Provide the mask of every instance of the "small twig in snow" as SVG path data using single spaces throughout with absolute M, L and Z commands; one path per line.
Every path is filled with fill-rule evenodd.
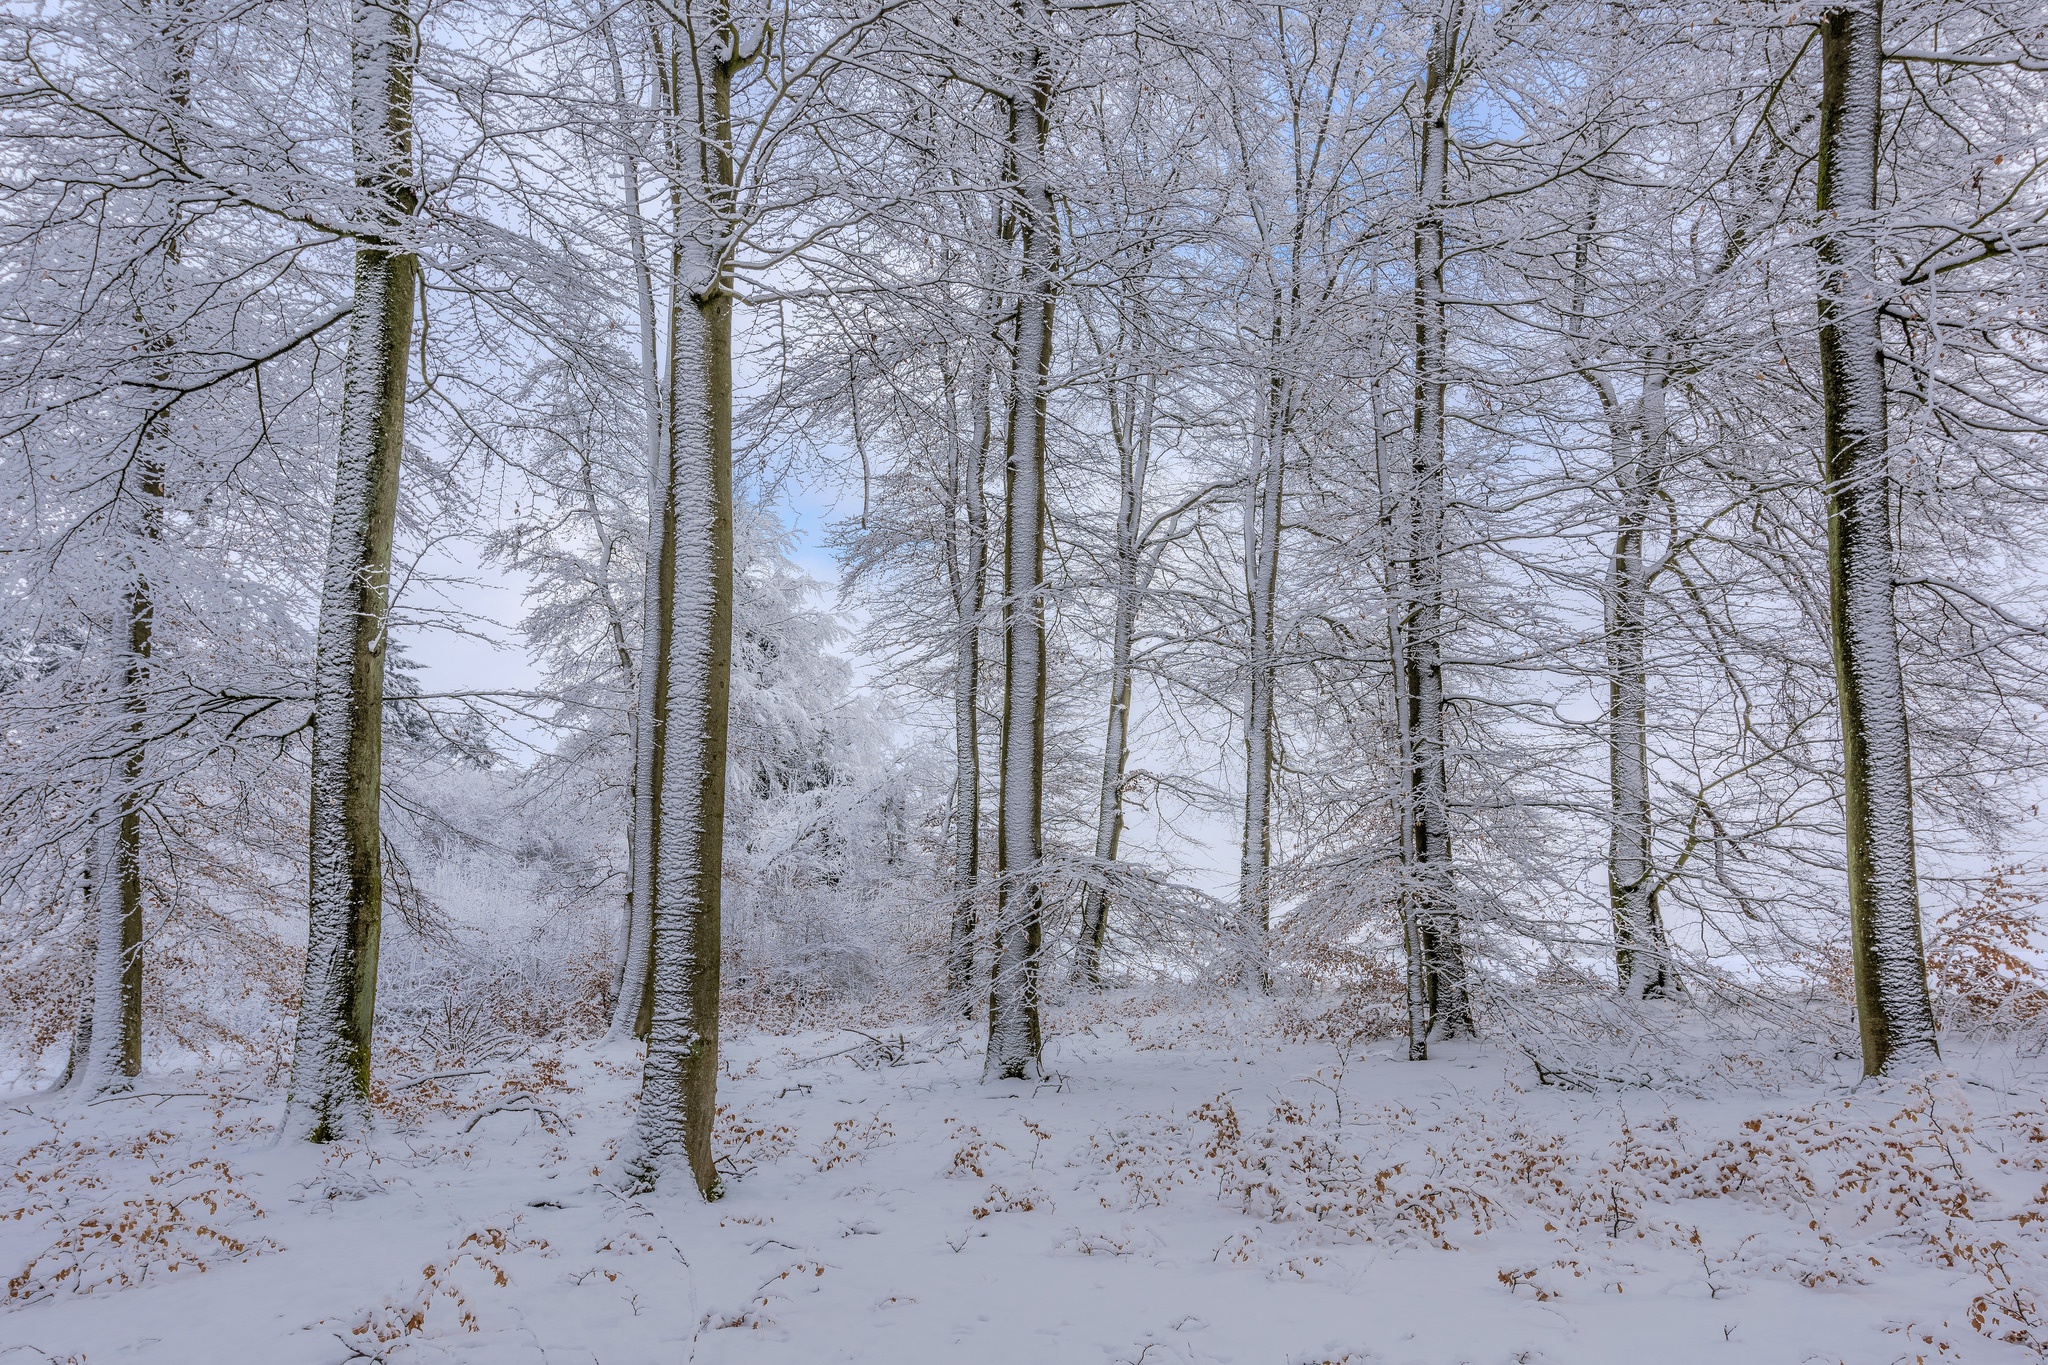
M 86 1102 L 90 1106 L 118 1101 L 148 1099 L 153 1098 L 162 1101 L 172 1098 L 189 1097 L 226 1100 L 254 1103 L 262 1102 L 262 1097 L 234 1093 L 216 1094 L 212 1092 L 127 1092 L 103 1096 Z
M 392 1090 L 400 1090 L 437 1081 L 471 1076 L 491 1074 L 491 1068 L 476 1068 L 428 1074 L 407 1079 L 393 1086 Z
M 573 1128 L 559 1112 L 544 1106 L 533 1096 L 523 1091 L 508 1097 L 505 1101 L 480 1111 L 472 1117 L 462 1132 L 469 1133 L 483 1119 L 499 1113 L 522 1113 L 540 1117 L 543 1121 L 558 1124 L 573 1134 Z

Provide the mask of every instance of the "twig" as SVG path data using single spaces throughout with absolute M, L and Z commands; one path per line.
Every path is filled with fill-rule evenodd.
M 556 1123 L 573 1134 L 573 1128 L 560 1113 L 544 1106 L 533 1096 L 523 1091 L 507 1098 L 504 1102 L 492 1106 L 473 1115 L 463 1130 L 466 1135 L 484 1118 L 501 1113 L 524 1113 L 540 1117 L 545 1122 Z
M 117 1094 L 106 1095 L 86 1102 L 87 1107 L 111 1102 L 154 1098 L 160 1101 L 171 1098 L 188 1097 L 228 1100 L 253 1103 L 261 1103 L 264 1097 L 229 1093 L 217 1094 L 213 1092 L 126 1092 Z
M 405 1080 L 392 1087 L 393 1090 L 401 1090 L 436 1081 L 470 1076 L 491 1074 L 491 1068 L 476 1068 L 423 1075 Z

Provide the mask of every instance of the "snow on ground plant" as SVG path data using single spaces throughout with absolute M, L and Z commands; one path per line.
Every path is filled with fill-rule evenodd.
M 1256 1116 L 1222 1093 L 1182 1114 L 1129 1114 L 1089 1138 L 1090 1178 L 1104 1207 L 1128 1211 L 1206 1197 L 1254 1221 L 1217 1246 L 1217 1259 L 1297 1274 L 1317 1260 L 1302 1249 L 1356 1241 L 1473 1250 L 1497 1227 L 1540 1228 L 1556 1245 L 1548 1263 L 1502 1266 L 1499 1282 L 1544 1302 L 1574 1294 L 1625 1291 L 1652 1254 L 1674 1252 L 1698 1262 L 1700 1282 L 1715 1300 L 1754 1276 L 1783 1276 L 1809 1289 L 1873 1284 L 1889 1263 L 1906 1258 L 1956 1272 L 1968 1327 L 1995 1340 L 2048 1355 L 2048 1240 L 2041 1235 L 2048 1215 L 2048 1132 L 2031 1109 L 1993 1106 L 1979 1113 L 1954 1076 L 1754 1114 L 1724 1133 L 1671 1113 L 1631 1119 L 1625 1102 L 1589 1133 L 1582 1113 L 1566 1126 L 1523 1106 L 1520 1086 L 1429 1113 L 1403 1104 L 1374 1106 L 1340 1123 L 1324 1102 L 1280 1098 Z
M 8 1245 L 21 1249 L 7 1266 L 7 1306 L 26 1305 L 58 1295 L 89 1295 L 139 1286 L 154 1279 L 196 1272 L 284 1249 L 251 1225 L 267 1216 L 233 1164 L 216 1154 L 221 1146 L 251 1135 L 250 1128 L 222 1124 L 204 1151 L 189 1135 L 153 1126 L 136 1133 L 108 1138 L 77 1116 L 44 1119 L 48 1134 L 13 1155 L 12 1167 L 0 1185 L 0 1223 L 13 1223 Z
M 973 1050 L 947 1045 L 949 1022 L 894 1034 L 826 1029 L 727 1040 L 715 1147 L 728 1192 L 719 1203 L 626 1192 L 618 1154 L 637 1096 L 633 1046 L 551 1039 L 457 1054 L 409 1044 L 379 1059 L 375 1132 L 319 1151 L 271 1141 L 275 1106 L 249 1108 L 225 1078 L 165 1077 L 117 1104 L 0 1106 L 0 1163 L 8 1172 L 0 1270 L 21 1287 L 0 1310 L 0 1340 L 95 1364 L 132 1357 L 163 1365 L 601 1361 L 795 1365 L 831 1359 L 910 1365 L 1142 1362 L 1387 1365 L 1807 1364 L 2015 1365 L 2041 1359 L 2048 1245 L 2048 1140 L 2037 1065 L 2007 1051 L 1918 1083 L 1785 1082 L 1773 1093 L 1725 1079 L 1668 1088 L 1545 1086 L 1518 1048 L 1468 1043 L 1411 1064 L 1394 1040 L 1342 1040 L 1300 1028 L 1301 1011 L 1239 999 L 1201 1008 L 1136 994 L 1083 1000 L 1053 1015 L 1046 1080 L 985 1085 Z

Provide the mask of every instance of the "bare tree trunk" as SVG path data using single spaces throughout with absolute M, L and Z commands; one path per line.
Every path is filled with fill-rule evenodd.
M 164 420 L 158 414 L 147 421 L 141 436 L 137 562 L 122 600 L 120 633 L 116 637 L 122 711 L 127 717 L 125 751 L 109 763 L 104 822 L 94 834 L 88 904 L 94 926 L 91 989 L 84 1006 L 79 1046 L 81 1065 L 70 1079 L 87 1093 L 103 1093 L 128 1087 L 141 1070 L 144 912 L 141 847 L 148 675 L 153 645 L 155 611 L 150 572 L 151 551 L 162 541 L 164 476 L 160 455 Z M 145 343 L 159 350 L 169 339 L 159 334 Z M 173 265 L 177 258 L 175 235 L 166 248 Z
M 1427 969 L 1420 935 L 1419 900 L 1415 893 L 1416 851 L 1415 788 L 1411 758 L 1414 751 L 1405 669 L 1411 625 L 1410 574 L 1414 540 L 1414 502 L 1409 485 L 1411 472 L 1405 459 L 1398 464 L 1389 446 L 1399 445 L 1387 433 L 1406 425 L 1408 441 L 1412 442 L 1413 411 L 1398 411 L 1381 400 L 1378 378 L 1372 381 L 1374 468 L 1380 500 L 1379 528 L 1386 547 L 1383 590 L 1387 606 L 1387 646 L 1394 697 L 1393 718 L 1400 775 L 1398 822 L 1400 873 L 1398 904 L 1404 952 L 1404 1000 L 1410 1060 L 1426 1060 L 1430 1021 Z
M 954 676 L 955 766 L 952 904 L 947 955 L 947 993 L 964 1017 L 971 1017 L 977 907 L 981 884 L 979 678 L 981 659 L 981 619 L 986 594 L 988 541 L 985 483 L 993 420 L 990 394 L 1000 329 L 992 326 L 980 340 L 990 348 L 976 357 L 970 403 L 970 435 L 955 461 L 954 516 L 949 521 L 948 567 L 952 572 L 956 629 Z M 1001 304 L 993 285 L 988 292 L 987 316 L 999 314 Z
M 141 1070 L 144 914 L 141 843 L 149 669 L 154 644 L 155 604 L 151 575 L 164 527 L 166 414 L 160 407 L 145 420 L 137 443 L 139 511 L 135 519 L 136 550 L 114 637 L 120 680 L 120 705 L 127 718 L 127 748 L 110 766 L 105 802 L 107 824 L 96 833 L 86 882 L 93 933 L 92 967 L 66 1083 L 95 1093 L 126 1087 Z M 189 27 L 189 0 L 170 0 L 160 11 L 165 93 L 170 116 L 161 132 L 167 145 L 182 150 L 185 139 L 180 121 L 191 103 L 191 54 L 195 38 Z M 174 295 L 176 270 L 182 259 L 182 226 L 172 205 L 161 248 L 163 294 Z M 167 357 L 176 337 L 140 304 L 137 315 L 146 351 Z M 156 380 L 167 385 L 173 377 L 167 365 L 157 367 Z M 168 297 L 166 314 L 175 314 L 177 299 Z
M 641 619 L 640 668 L 636 672 L 623 640 L 623 626 L 607 595 L 617 650 L 637 693 L 633 724 L 633 776 L 629 793 L 628 876 L 616 973 L 615 1002 L 608 1037 L 645 1036 L 644 1010 L 652 944 L 652 856 L 658 819 L 653 800 L 657 743 L 653 730 L 660 685 L 651 665 L 671 617 L 658 592 L 665 526 L 671 528 L 670 469 L 663 438 L 663 409 L 654 289 L 641 202 L 641 185 L 636 157 L 629 153 L 621 157 L 621 175 L 636 290 L 649 495 Z M 627 100 L 623 72 L 609 21 L 603 27 L 616 101 L 623 110 Z
M 947 951 L 947 994 L 965 1018 L 973 1015 L 972 986 L 980 855 L 980 770 L 978 698 L 980 587 L 963 583 L 956 586 L 957 609 L 954 692 L 955 773 L 952 890 L 954 901 L 950 918 Z M 967 570 L 979 578 L 976 566 Z
M 728 10 L 715 2 L 685 10 L 666 30 L 662 66 L 675 226 L 666 423 L 671 494 L 662 537 L 669 550 L 660 568 L 673 619 L 660 641 L 662 671 L 653 794 L 659 816 L 653 840 L 651 968 L 643 1011 L 649 1022 L 642 1088 L 628 1168 L 633 1183 L 648 1188 L 683 1170 L 707 1199 L 721 1193 L 710 1145 L 715 1111 L 721 963 L 721 891 L 732 598 L 731 437 L 731 234 L 735 229 L 730 93 L 733 72 L 759 53 L 742 51 Z
M 1871 1076 L 1923 1070 L 1939 1059 L 1927 982 L 1918 896 L 1907 714 L 1895 621 L 1885 378 L 1881 356 L 1880 291 L 1876 266 L 1877 160 L 1881 134 L 1881 13 L 1877 0 L 1829 10 L 1821 18 L 1823 72 L 1816 250 L 1820 273 L 1820 340 L 1833 654 L 1841 709 L 1853 965 L 1865 1072 Z
M 1416 1037 L 1417 1019 L 1411 1018 L 1410 1057 L 1426 1059 L 1428 1041 L 1474 1034 L 1451 858 L 1443 697 L 1443 566 L 1447 492 L 1445 464 L 1446 310 L 1443 286 L 1445 181 L 1448 171 L 1448 108 L 1461 21 L 1459 0 L 1448 0 L 1432 43 L 1424 99 L 1420 196 L 1423 211 L 1415 231 L 1416 395 L 1404 513 L 1396 636 L 1404 783 L 1404 918 L 1411 975 L 1417 976 L 1426 1029 Z
M 1038 1073 L 1042 1040 L 1038 995 L 1042 927 L 1041 826 L 1046 688 L 1044 558 L 1046 392 L 1052 357 L 1057 225 L 1045 164 L 1053 74 L 1046 50 L 1050 20 L 1042 0 L 1018 0 L 1015 9 L 1024 43 L 1020 76 L 1027 95 L 1011 102 L 1009 137 L 1015 171 L 1020 257 L 1016 355 L 1006 438 L 1006 532 L 1004 554 L 1004 696 L 998 782 L 998 895 L 985 1078 L 1018 1078 Z
M 1619 987 L 1632 999 L 1668 999 L 1681 992 L 1661 917 L 1653 856 L 1647 721 L 1647 579 L 1643 539 L 1661 474 L 1666 435 L 1666 372 L 1654 365 L 1644 374 L 1640 410 L 1634 426 L 1610 404 L 1609 418 L 1620 503 L 1609 573 L 1606 648 L 1609 680 L 1610 838 L 1609 865 L 1610 902 L 1614 921 Z
M 51 1089 L 51 1093 L 69 1091 L 83 1082 L 90 1054 L 93 1026 L 98 949 L 94 870 L 97 848 L 96 842 L 88 846 L 80 874 L 81 926 L 83 937 L 82 969 L 79 973 L 77 1016 L 64 1069 Z
M 1157 379 L 1149 373 L 1134 383 L 1121 377 L 1117 381 L 1136 389 L 1119 402 L 1113 398 L 1109 422 L 1119 455 L 1119 502 L 1115 532 L 1109 691 L 1099 791 L 1094 856 L 1097 873 L 1105 876 L 1117 859 L 1124 822 L 1123 791 L 1128 760 L 1135 624 L 1139 597 L 1145 586 L 1143 500 L 1150 459 Z M 1110 903 L 1106 886 L 1092 879 L 1084 890 L 1081 917 L 1071 977 L 1076 984 L 1098 985 Z M 1135 328 L 1142 333 L 1144 322 L 1142 311 Z
M 618 1003 L 614 1032 L 629 1018 L 631 1035 L 644 1041 L 649 1035 L 653 1016 L 654 923 L 657 910 L 663 812 L 660 796 L 665 786 L 672 645 L 674 631 L 678 521 L 675 454 L 665 438 L 651 474 L 651 519 L 647 543 L 646 596 L 639 706 L 636 727 L 633 885 L 635 893 L 634 939 L 627 967 L 627 984 Z M 662 424 L 665 431 L 678 377 L 676 357 L 677 323 L 683 307 L 672 275 Z
M 342 373 L 342 410 L 335 496 L 316 645 L 310 835 L 309 938 L 286 1131 L 317 1142 L 354 1134 L 368 1124 L 370 1055 L 381 919 L 380 795 L 381 733 L 390 567 L 404 430 L 405 392 L 417 265 L 402 237 L 417 204 L 412 179 L 412 75 L 414 28 L 408 8 L 391 0 L 355 0 L 351 18 L 352 130 L 358 182 L 376 208 L 355 252 L 354 303 Z
M 1239 914 L 1244 940 L 1238 974 L 1240 984 L 1271 990 L 1269 946 L 1270 925 L 1271 801 L 1275 760 L 1275 610 L 1279 569 L 1281 512 L 1288 427 L 1286 380 L 1277 369 L 1283 322 L 1280 300 L 1275 298 L 1270 341 L 1273 350 L 1263 403 L 1259 459 L 1246 499 L 1246 580 L 1249 629 L 1245 726 L 1245 799 L 1240 851 Z
M 82 1094 L 108 1094 L 129 1088 L 140 1071 L 141 1051 L 142 927 L 140 871 L 135 852 L 139 841 L 140 803 L 135 787 L 140 775 L 139 748 L 111 762 L 108 787 L 114 798 L 114 815 L 94 832 L 88 910 L 93 926 L 89 995 L 83 1003 L 81 1026 L 74 1043 L 80 1062 L 70 1079 Z

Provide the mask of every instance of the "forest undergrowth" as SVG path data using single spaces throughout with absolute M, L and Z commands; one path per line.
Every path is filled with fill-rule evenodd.
M 206 1067 L 155 1074 L 135 1093 L 85 1107 L 15 1096 L 0 1113 L 0 1249 L 8 1285 L 0 1341 L 27 1360 L 357 1360 L 940 1360 L 1605 1362 L 1655 1348 L 1668 1360 L 2018 1361 L 2048 1356 L 2048 1127 L 2037 1101 L 2048 1074 L 2038 1031 L 2011 1024 L 1951 1032 L 1948 1070 L 1915 1081 L 1858 1081 L 1847 1049 L 1826 1058 L 1763 1010 L 1705 1000 L 1621 1017 L 1592 998 L 1549 1061 L 1503 1037 L 1408 1063 L 1362 991 L 1301 992 L 1275 1001 L 1157 987 L 1077 994 L 1052 1009 L 1046 1081 L 983 1085 L 972 1027 L 917 1009 L 811 1005 L 801 1026 L 781 996 L 733 1002 L 750 1025 L 725 1045 L 716 1151 L 727 1194 L 717 1203 L 627 1193 L 617 1155 L 638 1095 L 638 1052 L 570 1024 L 522 1033 L 531 1000 L 462 1031 L 425 1012 L 381 1047 L 374 1087 L 380 1129 L 366 1140 L 305 1149 L 275 1142 L 279 1105 L 262 1069 Z M 1674 1065 L 1630 1084 L 1650 1040 Z

